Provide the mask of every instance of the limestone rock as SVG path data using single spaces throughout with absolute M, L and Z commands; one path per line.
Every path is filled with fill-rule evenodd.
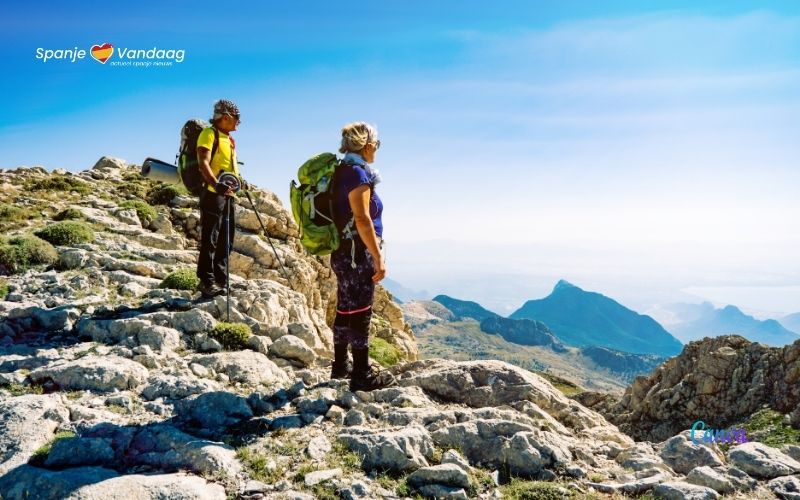
M 314 361 L 316 356 L 313 350 L 302 340 L 292 335 L 284 335 L 276 340 L 270 347 L 270 354 L 274 356 L 299 362 L 304 366 L 310 366 Z
M 744 472 L 734 468 L 728 469 L 721 467 L 714 468 L 707 466 L 701 466 L 690 471 L 686 477 L 686 481 L 690 483 L 711 488 L 721 494 L 730 494 L 737 490 L 751 490 L 758 484 Z
M 321 460 L 325 458 L 326 454 L 332 450 L 332 446 L 328 438 L 323 435 L 313 437 L 306 448 L 306 452 L 310 458 L 317 460 Z
M 470 486 L 468 473 L 456 464 L 442 464 L 440 465 L 419 468 L 408 476 L 407 480 L 410 485 L 415 488 L 419 488 L 424 485 L 437 484 L 454 487 L 467 488 Z
M 100 485 L 107 480 L 117 477 L 118 473 L 112 470 L 99 467 L 69 468 L 62 471 L 52 471 L 27 465 L 22 465 L 0 476 L 0 498 L 7 500 L 27 500 L 32 498 L 43 499 L 67 499 L 67 498 L 87 500 L 93 497 L 70 496 L 77 493 L 80 488 Z M 98 495 L 93 498 L 103 498 Z
M 6 400 L 0 401 L 0 478 L 10 470 L 26 462 L 35 450 L 47 443 L 53 436 L 60 424 L 69 421 L 69 415 L 67 411 L 61 404 L 58 395 L 25 395 Z M 0 497 L 3 497 L 3 490 L 0 486 Z
M 339 433 L 338 439 L 362 457 L 362 467 L 367 470 L 374 469 L 386 469 L 397 472 L 410 471 L 422 467 L 428 466 L 428 459 L 432 458 L 434 450 L 433 443 L 429 434 L 425 429 L 417 426 L 410 426 L 406 428 L 373 430 L 355 427 L 345 429 Z
M 693 442 L 690 438 L 690 431 L 685 431 L 675 436 L 665 442 L 661 451 L 661 457 L 672 469 L 681 474 L 685 474 L 696 467 L 705 466 L 715 467 L 723 464 L 723 456 L 716 444 L 712 443 L 705 443 L 701 441 Z
M 106 438 L 67 438 L 58 440 L 53 446 L 44 464 L 48 467 L 102 466 L 113 463 L 115 455 L 111 440 Z
M 158 374 L 148 379 L 147 384 L 142 390 L 142 397 L 147 400 L 151 401 L 160 398 L 173 399 L 182 399 L 195 394 L 200 394 L 217 390 L 222 387 L 216 382 L 204 379 L 194 379 L 190 377 L 179 377 L 171 375 Z M 205 370 L 201 365 L 195 365 L 200 367 Z
M 108 356 L 102 357 L 89 355 L 79 359 L 39 368 L 30 373 L 31 380 L 35 382 L 43 382 L 47 380 L 51 380 L 64 390 L 90 390 L 100 392 L 109 392 L 116 389 L 123 390 L 135 388 L 146 380 L 149 371 L 141 365 L 128 359 L 115 356 Z
M 341 475 L 343 471 L 339 468 L 326 470 L 314 471 L 306 474 L 304 478 L 304 482 L 306 486 L 310 487 L 323 482 L 328 481 Z
M 657 498 L 662 498 L 666 500 L 714 500 L 720 497 L 713 489 L 706 487 L 680 482 L 666 482 L 656 485 L 653 491 Z
M 513 474 L 524 477 L 535 477 L 544 469 L 565 467 L 572 460 L 568 442 L 554 433 L 547 431 L 541 431 L 530 426 L 510 421 L 479 419 L 449 426 L 432 433 L 435 443 L 440 446 L 460 449 L 471 463 L 491 468 L 506 467 Z
M 203 355 L 197 355 L 191 358 L 192 362 L 225 374 L 233 381 L 254 385 L 262 384 L 269 385 L 288 381 L 288 375 L 263 354 L 250 351 L 239 351 L 237 352 L 228 352 Z
M 253 413 L 245 398 L 234 393 L 219 391 L 205 393 L 182 401 L 177 405 L 177 410 L 181 417 L 192 421 L 199 427 L 205 430 L 229 426 L 247 418 L 253 418 Z
M 501 361 L 471 361 L 459 362 L 437 359 L 431 359 L 400 365 L 393 370 L 401 386 L 418 386 L 430 397 L 439 401 L 464 404 L 475 408 L 532 403 L 557 420 L 559 426 L 569 428 L 574 432 L 583 432 L 589 436 L 630 446 L 634 442 L 608 423 L 602 416 L 584 407 L 565 396 L 544 379 L 528 371 Z
M 800 479 L 796 476 L 786 476 L 773 479 L 768 484 L 769 489 L 779 498 L 786 500 L 800 500 Z
M 729 451 L 728 456 L 731 463 L 748 474 L 758 478 L 771 479 L 800 472 L 800 463 L 776 449 L 758 442 L 747 442 L 734 447 Z
M 765 405 L 780 412 L 791 413 L 800 405 L 800 342 L 777 348 L 750 342 L 742 337 L 734 335 L 714 337 L 692 342 L 685 346 L 681 354 L 667 361 L 649 375 L 637 377 L 617 404 L 608 409 L 599 408 L 612 423 L 618 425 L 621 430 L 639 440 L 661 441 L 669 438 L 697 421 L 713 415 L 716 422 L 742 422 Z

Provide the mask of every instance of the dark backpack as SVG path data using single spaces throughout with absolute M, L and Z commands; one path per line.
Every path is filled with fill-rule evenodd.
M 202 130 L 211 126 L 210 124 L 203 120 L 194 118 L 187 121 L 184 125 L 181 131 L 181 141 L 178 156 L 178 171 L 181 181 L 188 191 L 196 196 L 200 196 L 206 185 L 205 181 L 199 169 L 199 164 L 197 154 L 197 141 Z M 213 128 L 215 135 L 211 153 L 211 160 L 212 160 L 218 148 L 219 140 L 219 133 L 216 128 Z

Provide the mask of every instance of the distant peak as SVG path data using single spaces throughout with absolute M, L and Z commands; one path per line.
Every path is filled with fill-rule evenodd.
M 558 282 L 555 286 L 553 292 L 561 290 L 570 289 L 574 288 L 577 289 L 578 287 L 574 285 L 563 279 L 562 279 L 558 281 Z

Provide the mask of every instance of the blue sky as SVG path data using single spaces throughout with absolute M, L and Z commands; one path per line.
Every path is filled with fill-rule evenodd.
M 796 201 L 800 186 L 800 2 L 592 1 L 527 2 L 391 2 L 324 2 L 229 2 L 222 10 L 218 2 L 141 2 L 134 4 L 40 2 L 33 6 L 3 4 L 0 52 L 6 70 L 0 84 L 7 112 L 0 126 L 0 167 L 41 164 L 48 168 L 86 169 L 104 154 L 138 163 L 148 156 L 173 160 L 180 126 L 190 116 L 208 117 L 213 101 L 223 96 L 239 102 L 244 121 L 236 135 L 247 178 L 287 199 L 288 183 L 303 160 L 317 152 L 336 149 L 339 127 L 351 120 L 367 120 L 378 125 L 383 145 L 375 165 L 381 169 L 390 276 L 404 285 L 479 301 L 502 313 L 548 293 L 559 277 L 612 296 L 641 312 L 668 301 L 709 299 L 721 305 L 731 302 L 764 315 L 800 312 L 800 202 Z M 112 67 L 91 60 L 42 62 L 35 58 L 36 48 L 85 48 L 105 42 L 124 48 L 185 49 L 184 62 L 163 68 Z

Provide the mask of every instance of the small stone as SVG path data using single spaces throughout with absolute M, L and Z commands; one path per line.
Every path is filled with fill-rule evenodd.
M 349 409 L 353 408 L 361 403 L 361 401 L 353 392 L 347 392 L 342 396 L 341 401 L 343 407 Z
M 359 426 L 364 424 L 366 420 L 364 413 L 360 411 L 355 409 L 350 409 L 347 413 L 344 418 L 344 424 L 347 426 Z
M 337 425 L 342 425 L 344 421 L 344 417 L 345 413 L 343 409 L 339 406 L 333 405 L 329 409 L 325 416 L 327 418 L 333 422 Z
M 312 459 L 319 460 L 324 459 L 327 453 L 331 451 L 332 446 L 329 440 L 323 434 L 312 439 L 308 444 L 306 452 Z
M 311 472 L 306 474 L 304 478 L 304 482 L 306 486 L 310 487 L 315 485 L 332 479 L 341 475 L 343 471 L 339 468 L 334 469 L 324 470 Z
M 449 449 L 442 454 L 441 464 L 454 464 L 462 468 L 464 471 L 469 472 L 471 468 L 468 461 L 457 451 L 454 449 Z
M 189 367 L 193 374 L 200 378 L 204 378 L 209 376 L 209 370 L 205 367 L 199 364 L 195 363 L 189 363 Z

